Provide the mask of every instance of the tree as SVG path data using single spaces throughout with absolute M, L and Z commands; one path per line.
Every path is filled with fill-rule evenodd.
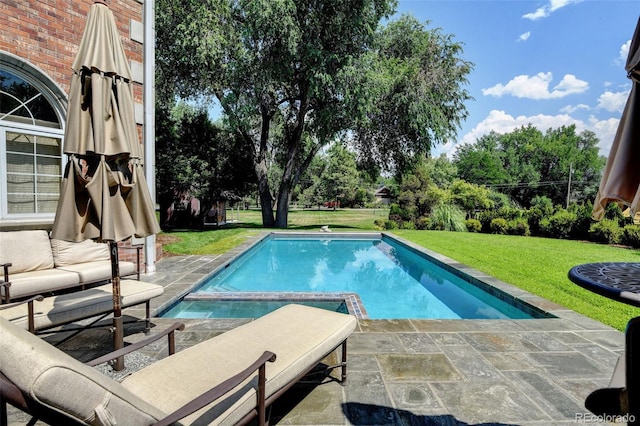
M 156 156 L 158 197 L 161 205 L 167 205 L 173 202 L 176 193 L 188 193 L 192 196 L 200 199 L 202 203 L 201 213 L 207 213 L 212 202 L 223 197 L 244 195 L 252 184 L 252 176 L 247 174 L 245 165 L 248 160 L 241 151 L 237 152 L 237 141 L 234 135 L 211 122 L 206 112 L 186 104 L 179 104 L 168 110 L 166 106 L 159 104 L 156 111 L 157 132 L 156 137 L 157 152 Z
M 544 133 L 530 125 L 516 129 L 510 133 L 500 134 L 493 132 L 478 139 L 477 143 L 464 145 L 456 152 L 454 160 L 460 178 L 474 184 L 490 186 L 507 194 L 520 205 L 528 207 L 536 196 L 546 196 L 555 204 L 565 205 L 569 189 L 572 201 L 583 202 L 593 197 L 598 189 L 598 177 L 606 160 L 598 154 L 598 140 L 590 130 L 577 135 L 575 125 L 563 126 L 557 129 L 549 129 Z M 569 176 L 571 172 L 572 187 L 569 187 Z
M 158 0 L 157 36 L 159 79 L 175 89 L 174 96 L 214 96 L 221 106 L 229 126 L 243 143 L 242 149 L 249 154 L 256 177 L 264 226 L 287 227 L 290 195 L 316 154 L 323 148 L 346 134 L 353 135 L 353 143 L 362 157 L 395 167 L 402 166 L 414 154 L 427 152 L 432 144 L 448 140 L 466 114 L 463 102 L 470 97 L 461 87 L 471 66 L 458 58 L 462 48 L 436 30 L 428 31 L 414 19 L 406 17 L 377 31 L 380 20 L 391 16 L 395 4 L 394 0 L 329 0 L 322 2 L 307 0 L 186 0 L 182 2 Z M 270 160 L 277 162 L 282 171 L 275 196 L 269 184 Z M 273 213 L 274 198 L 277 208 L 275 219 Z
M 359 174 L 356 167 L 355 156 L 342 145 L 338 143 L 331 146 L 327 154 L 328 160 L 327 167 L 321 178 L 321 182 L 323 192 L 327 201 L 334 201 L 334 211 L 339 201 L 343 205 L 352 205 L 355 199 L 359 181 Z

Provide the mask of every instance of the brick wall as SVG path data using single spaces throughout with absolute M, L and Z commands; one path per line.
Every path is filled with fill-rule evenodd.
M 41 69 L 68 94 L 71 72 L 71 66 L 84 30 L 87 16 L 93 1 L 89 0 L 1 0 L 0 5 L 0 50 L 16 55 Z M 128 60 L 143 63 L 143 45 L 130 39 L 130 21 L 143 22 L 143 5 L 136 0 L 108 0 L 107 4 L 113 12 Z M 143 102 L 142 85 L 138 83 L 134 85 L 134 97 L 136 102 Z

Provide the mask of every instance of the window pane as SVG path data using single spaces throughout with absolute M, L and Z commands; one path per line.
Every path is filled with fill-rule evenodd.
M 20 214 L 35 213 L 35 196 L 32 194 L 8 194 L 8 201 L 7 205 L 8 209 L 8 213 L 13 214 Z
M 23 79 L 5 70 L 0 70 L 0 120 L 12 121 L 48 127 L 61 128 L 60 123 L 53 107 L 39 91 L 39 90 Z
M 31 194 L 35 192 L 35 183 L 33 175 L 21 175 L 7 174 L 7 192 L 11 194 L 12 193 L 29 193 Z
M 61 167 L 59 158 L 43 157 L 36 157 L 37 171 L 38 175 L 46 174 L 49 175 L 61 175 L 60 167 Z
M 7 171 L 10 173 L 28 173 L 33 174 L 34 172 L 33 157 L 25 155 L 17 154 L 7 154 Z
M 15 133 L 11 132 L 7 132 L 7 140 L 6 144 L 8 152 L 22 152 L 32 154 L 34 153 L 34 148 L 32 144 L 32 138 L 35 137 L 31 135 Z
M 61 177 L 53 177 L 39 176 L 37 180 L 38 184 L 38 192 L 40 193 L 55 194 L 56 201 L 60 190 L 61 181 Z
M 55 213 L 57 208 L 58 199 L 58 195 L 50 195 L 48 194 L 44 195 L 40 194 L 42 195 L 38 195 L 38 201 L 37 203 L 38 209 L 37 213 Z
M 40 155 L 59 156 L 61 155 L 61 148 L 60 150 L 61 139 L 57 138 L 48 137 L 42 136 L 36 136 L 36 153 Z

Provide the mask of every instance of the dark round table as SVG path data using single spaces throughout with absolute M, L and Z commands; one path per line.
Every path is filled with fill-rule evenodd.
M 635 306 L 640 307 L 640 262 L 604 262 L 600 263 L 592 263 L 579 265 L 572 268 L 569 272 L 569 279 L 574 283 L 584 288 L 608 298 Z

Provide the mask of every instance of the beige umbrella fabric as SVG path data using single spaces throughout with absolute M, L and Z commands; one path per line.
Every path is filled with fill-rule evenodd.
M 117 243 L 132 236 L 144 237 L 159 232 L 154 206 L 142 170 L 138 134 L 134 117 L 134 105 L 130 71 L 112 12 L 103 2 L 97 2 L 92 5 L 73 69 L 64 139 L 64 152 L 70 157 L 63 179 L 60 198 L 52 231 L 52 238 L 78 242 L 88 239 L 109 242 L 112 261 L 115 339 L 116 349 L 123 347 L 123 337 Z M 125 368 L 121 359 L 115 369 Z
M 630 208 L 632 216 L 640 216 L 640 72 L 640 18 L 639 20 L 630 47 L 627 62 L 625 68 L 632 83 L 632 89 L 624 109 L 609 155 L 596 199 L 594 203 L 593 218 L 599 221 L 604 215 L 606 207 L 609 202 L 617 202 L 622 205 Z

